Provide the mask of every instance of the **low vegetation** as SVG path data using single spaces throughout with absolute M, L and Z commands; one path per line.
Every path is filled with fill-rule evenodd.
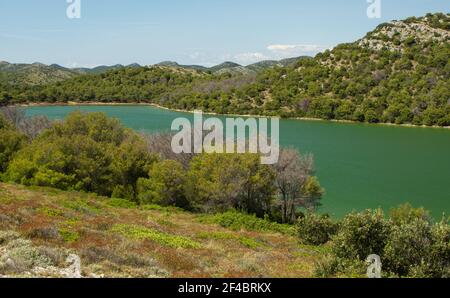
M 387 219 L 382 210 L 368 210 L 364 212 L 348 214 L 339 224 L 339 229 L 335 230 L 325 226 L 321 232 L 333 234 L 330 242 L 331 252 L 329 256 L 319 263 L 316 269 L 316 275 L 321 277 L 344 276 L 365 276 L 367 269 L 366 258 L 373 253 L 381 257 L 384 277 L 450 278 L 450 230 L 449 219 L 443 219 L 439 222 L 435 223 L 425 220 L 421 215 L 423 209 L 415 209 L 407 204 L 395 209 Z M 408 218 L 405 222 L 404 214 Z M 310 235 L 314 237 L 316 233 Z
M 48 188 L 24 186 L 0 183 L 0 275 L 15 276 L 61 276 L 52 267 L 62 270 L 70 265 L 64 262 L 71 253 L 80 256 L 82 276 L 130 277 L 307 277 L 312 275 L 315 262 L 322 256 L 317 251 L 299 245 L 297 237 L 269 230 L 261 231 L 248 230 L 243 227 L 238 230 L 225 228 L 218 224 L 203 221 L 205 215 L 192 213 L 171 207 L 151 206 L 111 206 L 109 198 L 81 192 L 69 192 Z M 97 212 L 90 212 L 85 206 L 96 206 Z M 285 269 L 293 264 L 300 264 L 291 270 Z M 41 212 L 45 209 L 59 212 Z

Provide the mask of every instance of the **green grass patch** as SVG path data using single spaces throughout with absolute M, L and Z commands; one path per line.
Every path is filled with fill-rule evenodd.
M 111 207 L 127 209 L 133 209 L 137 207 L 136 203 L 133 202 L 125 199 L 113 198 L 107 200 L 106 204 Z
M 169 213 L 180 213 L 185 212 L 183 209 L 176 207 L 171 206 L 165 207 L 158 205 L 154 204 L 150 204 L 148 205 L 144 205 L 140 206 L 140 209 L 144 211 L 159 211 Z
M 45 215 L 49 217 L 62 217 L 64 216 L 64 212 L 60 210 L 53 208 L 45 207 L 41 207 L 35 210 L 37 211 L 37 212 Z
M 290 225 L 285 225 L 276 223 L 263 219 L 259 218 L 254 215 L 250 215 L 242 213 L 235 211 L 229 211 L 229 212 L 213 215 L 208 215 L 200 217 L 200 222 L 207 223 L 211 223 L 218 224 L 223 227 L 236 231 L 243 229 L 250 231 L 265 232 L 278 232 L 283 234 L 292 235 L 294 236 L 296 233 L 295 227 Z
M 98 205 L 90 202 L 89 201 L 78 198 L 79 199 L 67 200 L 63 201 L 62 204 L 65 208 L 71 209 L 78 212 L 87 213 L 91 213 L 96 214 L 100 213 L 101 209 Z
M 56 188 L 47 187 L 39 186 L 35 186 L 31 185 L 33 186 L 28 186 L 25 188 L 22 189 L 34 190 L 33 191 L 45 192 L 45 194 L 53 196 L 62 194 L 65 192 L 62 190 L 60 190 Z
M 251 249 L 255 249 L 264 245 L 251 238 L 247 237 L 224 232 L 214 232 L 210 233 L 206 232 L 198 233 L 198 237 L 202 239 L 226 240 L 230 240 L 237 241 L 242 245 Z
M 59 233 L 64 242 L 71 243 L 78 241 L 80 237 L 78 233 L 74 231 L 67 229 L 64 228 L 59 230 Z
M 174 223 L 164 219 L 157 219 L 156 222 L 157 223 L 160 225 L 165 226 L 169 228 L 176 228 L 178 225 Z
M 117 233 L 129 238 L 137 240 L 148 240 L 153 241 L 161 245 L 170 247 L 175 248 L 199 248 L 202 246 L 200 244 L 186 237 L 167 234 L 156 230 L 140 226 L 134 225 L 121 224 L 113 225 L 112 232 Z

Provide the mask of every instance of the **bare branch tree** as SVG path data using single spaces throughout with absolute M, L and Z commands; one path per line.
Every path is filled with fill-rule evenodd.
M 47 117 L 43 116 L 27 117 L 25 112 L 23 109 L 15 107 L 2 107 L 0 111 L 2 113 L 6 120 L 10 122 L 14 127 L 25 135 L 31 140 L 35 139 L 41 132 L 51 127 L 53 123 Z
M 142 134 L 147 143 L 148 151 L 151 153 L 157 154 L 162 160 L 175 160 L 181 163 L 185 169 L 187 169 L 191 160 L 195 155 L 194 153 L 189 153 L 177 154 L 173 152 L 171 144 L 172 142 L 173 133 L 162 133 L 158 134 Z M 193 150 L 190 151 L 193 152 Z
M 282 221 L 285 223 L 295 220 L 295 213 L 297 206 L 306 207 L 306 201 L 302 191 L 304 186 L 307 182 L 309 177 L 314 173 L 314 161 L 313 156 L 309 154 L 305 155 L 301 155 L 296 149 L 281 149 L 278 163 L 274 164 L 273 168 L 277 174 L 275 182 L 278 189 L 279 197 L 279 203 L 281 210 Z

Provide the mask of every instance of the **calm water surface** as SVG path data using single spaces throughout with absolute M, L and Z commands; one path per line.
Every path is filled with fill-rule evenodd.
M 450 214 L 450 130 L 444 129 L 398 127 L 376 125 L 352 124 L 316 121 L 282 120 L 280 124 L 281 145 L 294 147 L 303 152 L 313 153 L 315 157 L 317 174 L 327 193 L 323 201 L 322 210 L 339 218 L 352 210 L 360 210 L 380 207 L 387 210 L 406 201 L 417 207 L 423 206 L 432 211 L 435 218 L 440 218 L 443 213 Z M 136 130 L 150 132 L 169 131 L 173 119 L 181 116 L 191 118 L 191 114 L 169 111 L 148 106 L 43 106 L 26 108 L 27 115 L 45 115 L 52 119 L 62 119 L 72 111 L 103 112 L 110 116 L 118 118 L 127 126 Z

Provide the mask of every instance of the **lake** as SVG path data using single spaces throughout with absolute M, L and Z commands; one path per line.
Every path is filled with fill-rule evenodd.
M 361 210 L 380 207 L 387 211 L 407 201 L 416 207 L 424 207 L 432 211 L 434 217 L 439 220 L 443 213 L 450 214 L 450 130 L 435 128 L 417 128 L 377 125 L 296 120 L 280 120 L 280 141 L 283 146 L 295 147 L 301 152 L 315 154 L 316 174 L 326 191 L 321 211 L 329 213 L 336 217 L 340 217 L 354 210 Z M 103 112 L 122 121 L 124 125 L 138 131 L 154 132 L 169 131 L 173 119 L 181 116 L 191 118 L 192 114 L 170 111 L 142 105 L 120 105 L 116 106 L 38 106 L 26 108 L 27 115 L 45 115 L 51 119 L 61 119 L 71 112 L 77 110 L 89 112 Z

